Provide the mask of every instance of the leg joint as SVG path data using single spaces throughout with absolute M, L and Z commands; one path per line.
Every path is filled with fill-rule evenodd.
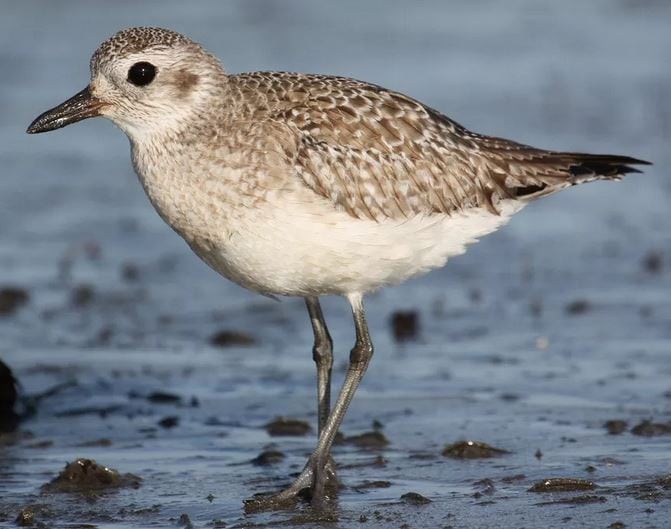
M 368 363 L 372 357 L 374 350 L 373 346 L 371 342 L 367 341 L 368 342 L 357 342 L 353 349 L 351 350 L 350 355 L 350 364 L 361 364 Z
M 313 354 L 313 359 L 317 364 L 326 363 L 332 365 L 333 361 L 333 345 L 331 337 L 327 335 L 326 337 L 316 338 L 314 343 L 312 352 Z

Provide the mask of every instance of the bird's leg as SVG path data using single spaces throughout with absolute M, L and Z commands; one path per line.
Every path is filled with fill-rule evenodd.
M 330 412 L 331 388 L 331 377 L 333 362 L 333 343 L 322 312 L 318 297 L 306 297 L 305 301 L 312 325 L 314 337 L 313 356 L 317 369 L 318 423 L 318 435 L 320 436 L 327 422 Z M 331 483 L 333 487 L 337 487 L 337 481 L 335 463 L 329 456 L 325 465 L 325 473 L 327 482 Z
M 344 383 L 337 400 L 320 434 L 318 443 L 302 472 L 288 488 L 276 494 L 269 496 L 252 498 L 246 502 L 247 509 L 252 511 L 270 508 L 280 508 L 292 503 L 303 489 L 309 489 L 312 506 L 320 506 L 326 498 L 325 493 L 327 482 L 327 463 L 330 456 L 330 450 L 348 407 L 367 369 L 373 354 L 373 348 L 369 334 L 362 302 L 361 294 L 350 294 L 348 299 L 352 307 L 356 332 L 356 343 L 350 354 L 350 360 Z
M 331 374 L 333 363 L 333 344 L 321 308 L 318 298 L 314 297 L 305 298 L 305 300 L 312 326 L 314 335 L 313 356 L 317 368 L 318 386 L 318 433 L 321 434 L 330 413 L 331 381 Z

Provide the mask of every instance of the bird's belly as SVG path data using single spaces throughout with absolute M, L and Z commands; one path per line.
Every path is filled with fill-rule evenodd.
M 500 227 L 522 204 L 512 203 L 503 206 L 501 215 L 494 215 L 482 208 L 450 216 L 441 215 L 421 216 L 400 220 L 373 221 L 356 219 L 332 209 L 321 210 L 313 205 L 302 207 L 268 207 L 243 214 L 231 225 L 229 235 L 218 244 L 200 244 L 197 240 L 189 242 L 193 250 L 216 271 L 242 286 L 264 294 L 305 296 L 366 292 L 401 281 L 444 265 L 449 257 L 463 253 L 469 244 Z

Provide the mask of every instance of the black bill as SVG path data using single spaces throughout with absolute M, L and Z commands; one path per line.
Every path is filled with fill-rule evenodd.
M 100 115 L 100 109 L 103 105 L 101 101 L 92 95 L 89 87 L 86 88 L 59 105 L 43 113 L 34 120 L 27 129 L 27 133 L 32 134 L 45 132 L 57 129 L 82 120 L 91 117 Z

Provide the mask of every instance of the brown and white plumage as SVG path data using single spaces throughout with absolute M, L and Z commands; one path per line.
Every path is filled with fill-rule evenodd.
M 304 296 L 315 336 L 313 356 L 318 368 L 319 443 L 302 472 L 289 488 L 265 502 L 271 507 L 296 498 L 301 489 L 310 488 L 314 504 L 322 500 L 335 472 L 328 453 L 348 406 L 373 354 L 362 303 L 364 293 L 437 268 L 481 237 L 497 229 L 530 200 L 585 181 L 619 178 L 644 162 L 630 157 L 546 151 L 503 139 L 474 134 L 442 114 L 406 96 L 371 84 L 340 77 L 268 72 L 228 75 L 215 57 L 184 36 L 159 28 L 133 28 L 120 32 L 102 44 L 91 60 L 91 83 L 84 91 L 34 120 L 28 132 L 45 132 L 94 115 L 104 115 L 120 127 L 130 139 L 134 166 L 147 195 L 162 218 L 215 270 L 241 285 L 264 294 Z M 343 295 L 350 301 L 357 335 L 342 391 L 332 409 L 330 405 L 330 375 L 333 362 L 332 344 L 317 297 L 327 294 Z
M 631 165 L 645 162 L 624 156 L 565 153 L 538 149 L 503 139 L 474 134 L 442 114 L 402 94 L 348 78 L 278 72 L 257 72 L 229 76 L 235 98 L 242 102 L 252 119 L 277 121 L 288 125 L 298 144 L 295 160 L 295 171 L 311 189 L 357 218 L 376 219 L 406 217 L 419 214 L 450 214 L 481 206 L 497 214 L 496 203 L 507 199 L 527 200 L 579 183 L 601 178 L 617 178 L 629 172 L 638 172 Z

